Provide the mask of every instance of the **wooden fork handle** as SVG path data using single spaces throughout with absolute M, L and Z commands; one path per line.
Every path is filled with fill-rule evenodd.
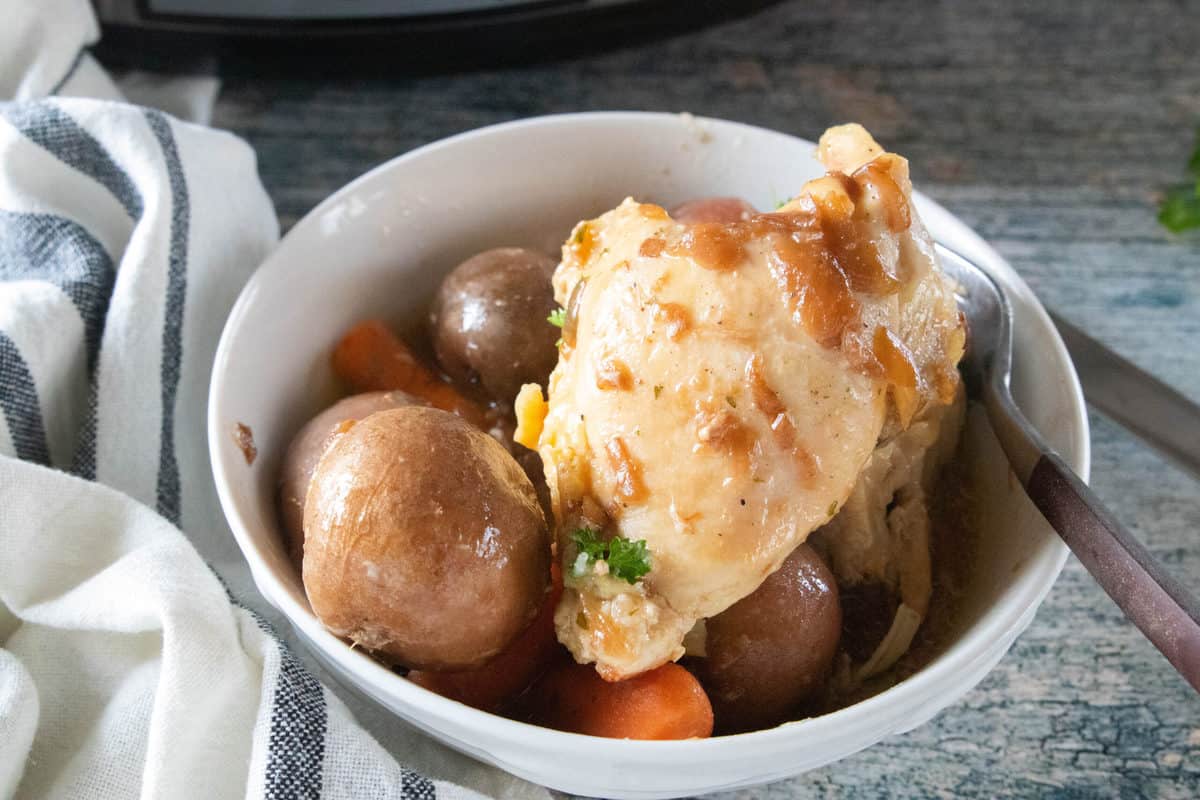
M 1177 581 L 1105 507 L 1090 489 L 1041 437 L 1014 403 L 1004 383 L 994 383 L 985 396 L 985 405 L 995 434 L 1032 502 L 1110 597 L 1196 691 L 1200 693 L 1200 601 Z
M 1043 453 L 1026 482 L 1027 493 L 1035 505 L 1080 561 L 1125 614 L 1162 653 L 1195 690 L 1200 692 L 1200 604 L 1104 507 L 1091 491 L 1057 455 Z

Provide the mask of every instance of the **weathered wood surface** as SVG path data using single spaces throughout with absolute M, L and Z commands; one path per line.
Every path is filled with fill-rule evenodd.
M 371 79 L 234 79 L 225 84 L 214 122 L 246 137 L 258 151 L 263 178 L 287 226 L 332 191 L 367 169 L 414 146 L 476 126 L 537 114 L 592 109 L 682 110 L 756 123 L 813 138 L 832 122 L 860 120 L 890 147 L 911 157 L 918 186 L 968 221 L 1012 262 L 1048 304 L 1192 397 L 1200 399 L 1200 235 L 1172 237 L 1156 226 L 1154 193 L 1180 179 L 1200 116 L 1200 3 L 1045 0 L 1038 2 L 913 2 L 787 2 L 752 17 L 664 42 L 566 62 L 457 75 Z M 1188 798 L 1200 796 L 1200 701 L 1072 560 L 1029 630 L 986 681 L 930 724 L 811 774 L 727 797 L 1098 796 Z M 1118 514 L 1187 584 L 1200 589 L 1200 487 L 1102 418 L 1093 416 L 1093 486 Z

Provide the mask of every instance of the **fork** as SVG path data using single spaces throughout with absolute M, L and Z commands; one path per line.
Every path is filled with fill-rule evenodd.
M 1196 691 L 1200 692 L 1200 602 L 1166 570 L 1111 513 L 1034 428 L 1014 402 L 1010 389 L 1012 362 L 1012 311 L 1004 292 L 992 278 L 979 267 L 940 244 L 937 248 L 944 271 L 959 284 L 959 304 L 967 319 L 970 334 L 968 349 L 960 365 L 969 396 L 981 400 L 1002 449 L 1031 501 L 1103 589 Z

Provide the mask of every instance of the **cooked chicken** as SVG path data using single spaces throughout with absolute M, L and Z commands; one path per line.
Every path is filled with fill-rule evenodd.
M 940 467 L 954 454 L 966 409 L 961 391 L 955 402 L 928 406 L 905 431 L 880 442 L 862 470 L 853 491 L 838 514 L 821 532 L 821 544 L 840 583 L 847 585 L 876 581 L 891 590 L 901 601 L 922 616 L 927 612 L 931 586 L 928 540 L 929 517 L 927 500 Z
M 627 201 L 597 219 L 579 223 L 566 245 L 553 281 L 557 300 L 568 308 L 560 360 L 549 381 L 548 404 L 538 443 L 550 484 L 567 587 L 555 618 L 560 639 L 580 662 L 593 662 L 608 680 L 625 678 L 681 656 L 683 638 L 697 621 L 718 613 L 756 589 L 813 530 L 829 521 L 847 501 L 882 435 L 893 437 L 930 406 L 950 403 L 956 395 L 964 332 L 950 284 L 937 269 L 932 244 L 911 204 L 907 161 L 880 148 L 863 128 L 852 124 L 827 131 L 818 154 L 830 173 L 805 185 L 797 197 L 778 211 L 730 224 L 674 222 L 661 207 Z M 578 575 L 572 533 L 582 527 L 648 544 L 651 572 L 633 585 L 609 574 L 602 560 Z
M 873 582 L 885 588 L 898 602 L 897 611 L 884 638 L 867 659 L 839 678 L 845 689 L 888 669 L 906 652 L 928 611 L 932 591 L 931 524 L 929 501 L 941 468 L 954 454 L 965 417 L 965 393 L 960 388 L 951 404 L 928 404 L 904 431 L 881 440 L 865 465 L 849 498 L 836 516 L 813 536 L 812 542 L 832 568 L 841 587 Z

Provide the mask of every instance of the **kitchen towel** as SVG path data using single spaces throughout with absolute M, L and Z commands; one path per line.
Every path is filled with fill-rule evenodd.
M 0 244 L 0 797 L 291 798 L 467 798 L 481 795 L 454 783 L 428 778 L 400 762 L 446 776 L 449 764 L 471 764 L 461 772 L 490 793 L 531 796 L 545 792 L 446 752 L 391 718 L 378 724 L 391 753 L 357 723 L 345 705 L 249 605 L 271 614 L 256 594 L 219 511 L 210 475 L 204 428 L 208 375 L 222 324 L 244 281 L 278 239 L 278 224 L 246 143 L 226 133 L 176 120 L 163 112 L 122 102 L 120 91 L 86 50 L 99 34 L 87 0 L 0 0 Z

